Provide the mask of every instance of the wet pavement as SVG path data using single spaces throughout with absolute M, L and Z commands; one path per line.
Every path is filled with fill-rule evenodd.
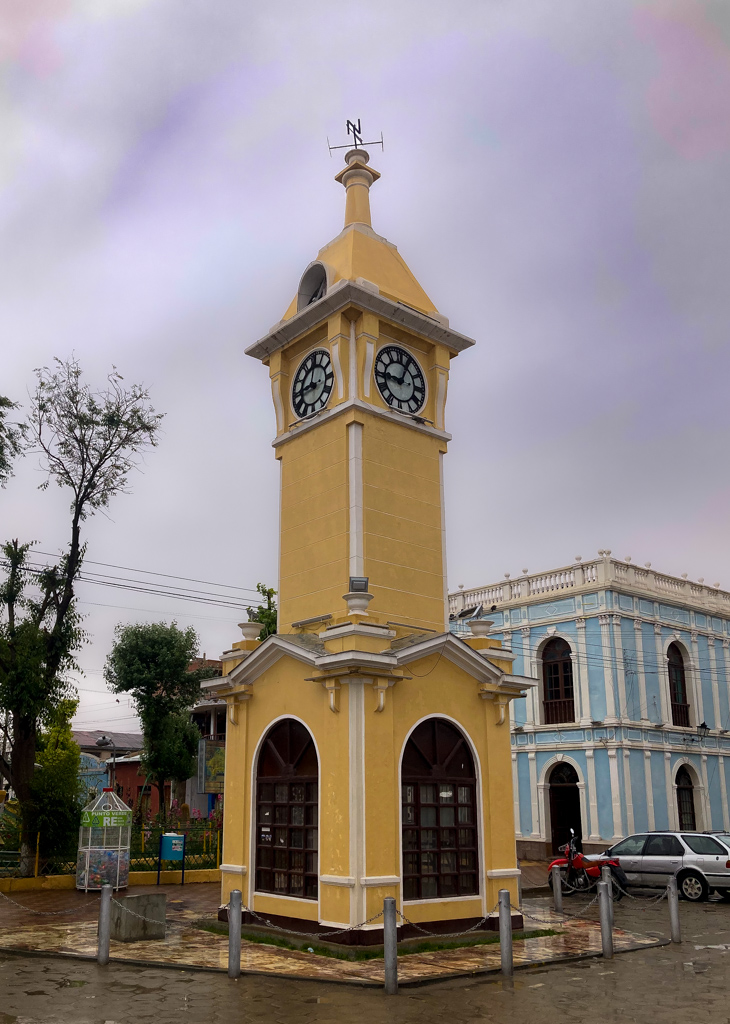
M 112 961 L 127 960 L 148 967 L 177 966 L 213 970 L 228 970 L 228 936 L 200 929 L 201 916 L 212 919 L 217 905 L 218 887 L 196 885 L 185 889 L 169 886 L 165 941 L 111 942 L 110 954 Z M 69 906 L 47 910 L 41 897 L 34 906 L 28 901 L 24 917 L 20 907 L 0 898 L 0 912 L 10 906 L 12 920 L 0 932 L 0 949 L 10 951 L 42 952 L 94 958 L 96 954 L 98 898 L 86 896 L 83 902 L 69 896 Z M 283 977 L 318 980 L 378 987 L 384 984 L 383 958 L 355 962 L 267 944 L 242 940 L 241 969 L 247 973 L 273 974 Z M 514 940 L 513 957 L 516 967 L 553 962 L 600 952 L 601 940 L 595 903 L 588 909 L 587 920 L 555 915 L 546 901 L 525 899 L 522 906 L 528 930 L 555 930 L 556 934 Z M 500 946 L 496 943 L 407 954 L 399 959 L 399 979 L 404 986 L 458 976 L 500 971 Z M 616 927 L 613 944 L 618 953 L 654 945 L 659 939 Z M 211 890 L 209 905 L 205 904 L 206 890 Z
M 0 1024 L 125 1024 L 149 1020 L 159 1024 L 176 1024 L 179 1020 L 221 1022 L 346 1023 L 365 1020 L 370 1024 L 439 1024 L 446 1019 L 456 1024 L 486 1021 L 543 1024 L 557 1022 L 660 1022 L 664 1024 L 725 1024 L 730 1021 L 730 904 L 712 902 L 702 905 L 680 904 L 683 945 L 653 947 L 605 961 L 597 957 L 564 964 L 529 968 L 518 972 L 511 987 L 493 975 L 448 980 L 415 988 L 404 988 L 398 997 L 384 997 L 382 990 L 260 976 L 244 976 L 232 982 L 224 974 L 137 967 L 115 962 L 105 969 L 86 961 L 0 953 Z M 647 906 L 626 900 L 616 907 L 616 924 L 628 930 L 661 936 L 668 934 L 667 902 Z M 578 910 L 578 900 L 571 900 L 570 910 Z

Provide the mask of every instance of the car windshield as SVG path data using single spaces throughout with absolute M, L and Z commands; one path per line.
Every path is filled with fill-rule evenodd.
M 694 853 L 702 855 L 726 855 L 727 853 L 724 847 L 711 836 L 692 834 L 681 834 L 684 841 Z
M 714 838 L 721 842 L 730 850 L 730 834 L 726 833 L 720 833 L 716 834 Z

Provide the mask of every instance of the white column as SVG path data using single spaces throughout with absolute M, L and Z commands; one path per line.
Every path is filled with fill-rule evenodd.
M 723 727 L 721 716 L 719 694 L 719 684 L 715 641 L 715 637 L 708 637 L 709 664 L 710 666 L 710 676 L 713 698 L 714 727 L 715 731 Z
M 606 724 L 616 724 L 617 720 L 615 703 L 614 676 L 613 666 L 609 664 L 609 655 L 611 650 L 610 637 L 610 616 L 606 614 L 599 614 L 599 620 L 601 635 L 601 648 L 604 678 L 604 685 L 606 696 Z
M 517 836 L 521 836 L 520 804 L 519 789 L 519 782 L 517 766 L 517 753 L 513 752 L 511 756 L 512 762 L 513 798 L 514 813 L 515 831 Z
M 636 618 L 634 622 L 637 665 L 637 674 L 639 689 L 640 706 L 639 715 L 641 721 L 648 721 L 648 715 L 645 672 L 644 669 L 643 648 L 642 619 Z
M 661 719 L 664 726 L 672 724 L 669 696 L 669 692 L 667 660 L 664 654 L 660 623 L 654 623 L 655 642 L 658 678 L 658 683 L 660 694 Z
M 665 751 L 664 755 L 666 796 L 668 813 L 668 825 L 670 830 L 678 830 L 678 813 L 675 790 L 674 788 L 671 770 L 671 752 Z
M 651 775 L 651 751 L 644 749 L 644 765 L 645 787 L 647 810 L 648 824 L 648 828 L 651 832 L 655 829 L 655 817 L 652 780 Z
M 623 750 L 624 768 L 624 787 L 626 803 L 627 821 L 627 825 L 628 833 L 631 834 L 635 831 L 632 792 L 632 788 L 630 766 L 630 754 L 629 750 Z
M 720 723 L 721 727 L 730 728 L 730 641 L 727 639 L 723 639 L 722 644 L 724 668 L 725 684 L 725 690 L 728 713 L 727 719 Z
M 613 838 L 623 836 L 621 809 L 620 787 L 618 770 L 617 749 L 608 749 L 610 783 L 611 787 L 612 812 L 613 820 Z
M 619 706 L 617 710 L 619 721 L 628 718 L 624 665 L 623 660 L 623 645 L 620 624 L 621 626 L 621 616 L 617 614 L 613 614 L 612 620 L 616 666 L 618 681 L 618 694 Z
M 364 576 L 363 535 L 363 481 L 362 458 L 362 424 L 354 422 L 348 425 L 349 501 L 349 571 L 351 576 L 360 577 Z
M 439 452 L 439 479 L 441 510 L 441 544 L 444 610 L 444 631 L 449 632 L 449 607 L 447 565 L 446 510 L 443 461 L 444 457 L 444 452 Z
M 542 834 L 542 824 L 540 817 L 537 782 L 536 759 L 536 753 L 533 751 L 529 751 L 528 756 L 530 787 L 532 826 L 532 838 L 539 838 Z
M 578 655 L 577 662 L 579 681 L 580 705 L 580 724 L 584 726 L 590 726 L 592 720 L 590 704 L 590 696 L 586 653 L 585 632 L 586 623 L 583 617 L 576 618 Z
M 724 756 L 720 755 L 718 758 L 718 769 L 720 781 L 721 798 L 723 817 L 723 827 L 727 833 L 730 828 L 730 810 L 728 806 L 728 801 L 726 777 L 725 771 Z
M 589 841 L 599 841 L 601 837 L 599 832 L 595 765 L 594 758 L 594 750 L 589 748 L 585 751 L 587 767 L 588 801 L 590 812 L 590 830 Z

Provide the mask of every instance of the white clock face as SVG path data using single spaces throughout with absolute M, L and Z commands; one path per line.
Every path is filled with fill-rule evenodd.
M 419 365 L 410 353 L 396 345 L 387 345 L 380 349 L 376 358 L 374 371 L 377 387 L 385 402 L 394 409 L 402 412 L 416 413 L 424 406 L 426 392 L 424 375 Z
M 298 418 L 304 418 L 321 410 L 327 403 L 332 392 L 334 375 L 329 353 L 323 349 L 317 349 L 309 354 L 302 362 L 296 372 L 292 386 L 292 405 Z

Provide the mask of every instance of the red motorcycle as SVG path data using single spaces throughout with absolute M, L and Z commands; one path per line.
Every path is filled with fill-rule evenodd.
M 553 883 L 552 866 L 559 866 L 563 894 L 568 897 L 578 893 L 586 893 L 593 890 L 602 877 L 602 868 L 607 865 L 611 868 L 613 900 L 617 902 L 622 898 L 628 885 L 628 880 L 618 860 L 606 857 L 586 857 L 577 849 L 575 833 L 570 829 L 570 842 L 559 848 L 559 852 L 565 855 L 552 861 L 548 870 L 548 884 L 552 889 Z

